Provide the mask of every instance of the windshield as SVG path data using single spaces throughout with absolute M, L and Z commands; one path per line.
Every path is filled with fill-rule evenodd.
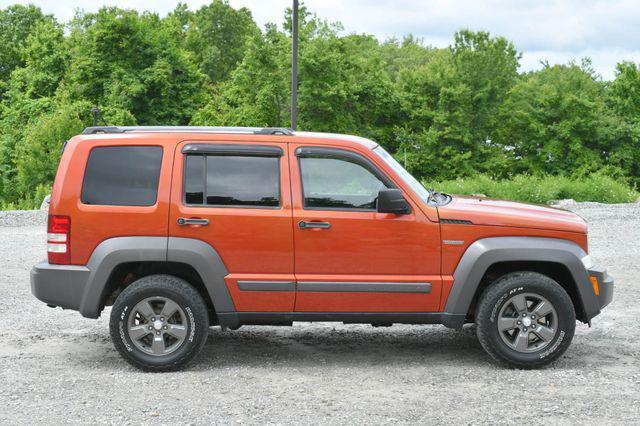
M 400 176 L 403 181 L 420 197 L 425 204 L 429 204 L 430 195 L 428 190 L 401 165 L 395 160 L 395 158 L 380 146 L 376 146 L 373 150 L 383 161 L 393 169 L 396 174 Z

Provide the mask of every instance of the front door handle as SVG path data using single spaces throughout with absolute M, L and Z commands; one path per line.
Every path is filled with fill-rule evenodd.
M 185 218 L 181 217 L 177 219 L 177 224 L 181 226 L 193 225 L 206 226 L 210 223 L 208 219 L 196 218 Z
M 328 222 L 307 221 L 301 220 L 298 225 L 301 230 L 308 229 L 329 229 L 331 225 L 330 224 L 329 222 Z

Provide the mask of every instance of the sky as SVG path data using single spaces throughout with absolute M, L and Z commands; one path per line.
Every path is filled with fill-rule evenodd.
M 541 61 L 564 64 L 572 60 L 579 62 L 583 57 L 590 57 L 596 70 L 606 81 L 615 77 L 615 64 L 623 60 L 640 62 L 640 0 L 408 0 L 306 0 L 305 5 L 323 19 L 333 22 L 340 21 L 346 33 L 362 33 L 373 34 L 382 40 L 412 34 L 422 39 L 425 44 L 443 48 L 452 42 L 455 31 L 464 28 L 488 31 L 494 35 L 501 35 L 512 41 L 522 54 L 521 71 L 539 69 Z M 35 4 L 65 23 L 73 16 L 75 8 L 93 12 L 104 5 L 116 5 L 120 7 L 155 11 L 162 16 L 174 9 L 178 1 L 154 0 L 0 0 L 0 8 L 16 3 Z M 260 27 L 269 22 L 282 23 L 285 8 L 291 6 L 292 0 L 229 0 L 232 6 L 249 8 Z M 193 10 L 210 1 L 204 0 L 182 0 Z

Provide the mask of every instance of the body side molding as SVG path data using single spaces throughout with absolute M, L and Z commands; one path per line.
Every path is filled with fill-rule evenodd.
M 443 324 L 448 327 L 455 328 L 461 328 L 464 323 L 464 319 L 471 307 L 471 303 L 482 278 L 490 266 L 496 263 L 515 261 L 535 261 L 556 263 L 564 265 L 574 279 L 588 321 L 601 311 L 592 292 L 588 274 L 581 260 L 586 254 L 578 245 L 568 240 L 538 237 L 491 237 L 476 241 L 468 247 L 457 266 L 454 275 L 454 283 L 447 299 L 443 317 Z
M 425 282 L 349 282 L 343 281 L 331 282 L 309 281 L 299 281 L 297 284 L 297 291 L 302 292 L 377 292 L 400 293 L 431 293 L 431 283 Z
M 261 281 L 241 280 L 237 282 L 239 290 L 246 291 L 286 291 L 291 292 L 295 291 L 295 282 L 291 281 Z

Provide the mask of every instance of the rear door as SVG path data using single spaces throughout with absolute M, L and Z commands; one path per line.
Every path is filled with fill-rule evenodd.
M 378 213 L 376 206 L 378 191 L 383 188 L 398 188 L 397 182 L 366 155 L 347 148 L 291 144 L 289 153 L 292 177 L 293 211 L 297 291 L 295 312 L 438 312 L 441 291 L 439 233 L 439 224 L 430 221 L 405 191 L 404 196 L 411 205 L 411 213 L 403 215 Z
M 195 238 L 207 242 L 218 252 L 229 273 L 225 280 L 238 312 L 291 312 L 294 306 L 295 286 L 293 254 L 292 218 L 289 182 L 288 155 L 285 143 L 270 143 L 211 142 L 188 141 L 179 144 L 175 154 L 169 228 L 169 235 L 173 237 Z

